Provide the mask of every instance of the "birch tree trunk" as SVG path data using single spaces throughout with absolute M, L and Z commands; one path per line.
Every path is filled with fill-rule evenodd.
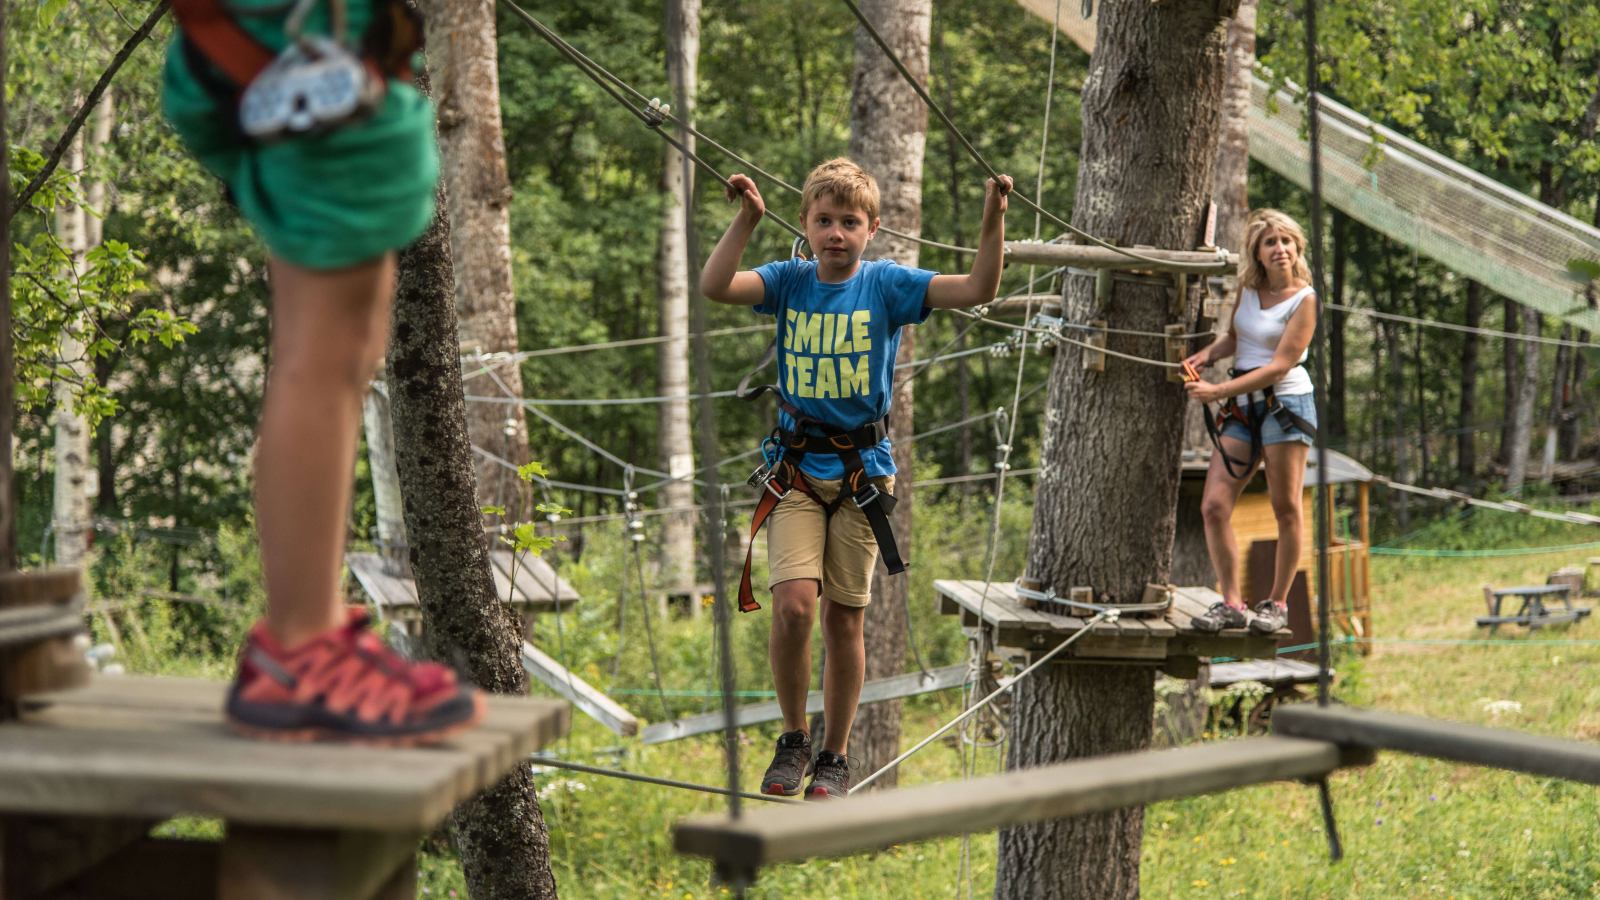
M 1248 195 L 1249 125 L 1251 110 L 1251 86 L 1255 53 L 1257 0 L 1241 0 L 1238 12 L 1228 24 L 1226 73 L 1223 94 L 1220 133 L 1211 198 L 1217 208 L 1213 245 L 1242 253 L 1245 232 L 1245 223 L 1250 211 Z M 1212 448 L 1204 420 L 1205 410 L 1198 404 L 1190 404 L 1185 412 L 1184 450 L 1206 452 Z M 1218 337 L 1227 333 L 1231 323 L 1235 279 L 1231 279 L 1219 315 L 1208 324 Z M 1201 376 L 1209 382 L 1218 383 L 1227 380 L 1232 357 L 1210 366 Z
M 507 174 L 499 94 L 494 0 L 424 0 L 427 59 L 437 114 L 442 173 L 449 208 L 451 249 L 461 350 L 486 354 L 516 354 L 518 343 L 509 238 L 509 202 L 513 194 Z M 529 461 L 525 412 L 516 405 L 476 403 L 466 409 L 471 443 L 517 466 Z M 520 483 L 514 471 L 481 455 L 475 458 L 479 504 L 505 506 L 517 517 L 525 513 L 515 508 Z M 486 395 L 522 397 L 520 365 L 508 364 L 494 368 L 500 383 L 485 375 L 474 381 Z
M 681 397 L 689 394 L 688 330 L 689 312 L 689 270 L 687 223 L 684 213 L 693 183 L 682 152 L 668 143 L 663 154 L 663 214 L 658 259 L 658 285 L 661 336 L 673 338 L 658 346 L 658 395 Z M 681 121 L 692 124 L 697 81 L 700 0 L 668 0 L 666 7 L 666 61 L 674 112 Z M 664 518 L 662 542 L 662 574 L 664 583 L 678 588 L 692 586 L 696 576 L 694 486 L 689 480 L 672 482 L 664 488 L 664 505 L 674 510 Z M 689 399 L 660 404 L 658 429 L 663 467 L 674 477 L 688 475 L 694 468 Z M 692 150 L 695 139 L 681 128 L 677 138 Z M 691 597 L 690 610 L 697 613 L 701 605 Z
M 467 413 L 461 377 L 448 215 L 441 195 L 433 224 L 417 243 L 401 253 L 386 369 L 392 409 L 396 468 L 404 502 L 404 517 L 424 625 L 423 654 L 455 665 L 473 683 L 495 693 L 526 694 L 528 684 L 520 664 L 520 622 L 497 598 L 486 543 L 482 538 Z M 453 821 L 469 893 L 473 900 L 554 900 L 557 891 L 549 862 L 548 831 L 535 796 L 529 768 L 519 765 L 505 778 L 455 810 Z
M 55 385 L 55 426 L 52 524 L 57 565 L 72 567 L 80 565 L 88 549 L 91 528 L 90 493 L 92 480 L 98 480 L 98 471 L 92 468 L 90 456 L 90 430 L 85 417 L 73 410 L 73 384 L 64 380 Z M 84 193 L 93 213 L 83 206 L 69 201 L 56 209 L 56 231 L 62 247 L 70 254 L 72 269 L 80 275 L 86 270 L 86 253 L 101 242 L 105 184 L 91 181 Z M 75 336 L 62 337 L 59 362 L 72 373 L 72 380 L 83 384 L 95 376 L 83 342 Z M 95 108 L 90 147 L 96 152 L 109 140 L 113 116 L 112 93 L 108 89 Z M 86 175 L 87 157 L 84 134 L 80 131 L 73 139 L 63 163 L 81 178 Z M 78 322 L 79 327 L 88 327 L 88 322 Z
M 1100 6 L 1096 46 L 1083 92 L 1083 138 L 1072 224 L 1122 246 L 1142 244 L 1171 249 L 1193 249 L 1211 199 L 1226 68 L 1226 23 L 1210 0 L 1108 0 Z M 1145 583 L 1167 581 L 1173 543 L 1185 398 L 1161 368 L 1112 359 L 1103 373 L 1083 369 L 1080 349 L 1064 344 L 1052 362 L 1027 576 L 1064 594 L 1073 586 L 1091 586 L 1098 595 L 1126 601 L 1140 598 Z M 1153 670 L 1134 666 L 1048 666 L 1019 686 L 1012 714 L 1008 766 L 1015 770 L 1069 759 L 1146 748 L 1152 739 Z M 1133 808 L 1001 830 L 995 897 L 1106 900 L 1138 898 L 1143 808 Z M 1117 282 L 1106 309 L 1096 303 L 1093 278 L 1070 278 L 1062 303 L 1067 321 L 1106 320 L 1111 327 L 1157 332 L 1174 320 L 1166 288 Z M 1149 347 L 1112 335 L 1110 348 L 1147 356 Z M 1187 326 L 1196 320 L 1192 307 L 1179 319 Z M 1117 477 L 1107 477 L 1107 461 L 1114 461 Z
M 1508 457 L 1508 467 L 1505 489 L 1520 487 L 1527 479 L 1536 398 L 1538 387 L 1539 358 L 1538 345 L 1528 342 L 1516 342 L 1522 344 L 1518 357 L 1521 364 L 1515 383 L 1517 389 L 1515 399 L 1507 413 L 1511 424 L 1511 444 Z M 1536 336 L 1542 332 L 1542 314 L 1530 308 L 1521 307 L 1522 334 Z
M 850 156 L 878 181 L 882 222 L 905 234 L 920 235 L 922 179 L 928 111 L 863 28 L 857 28 L 851 115 Z M 887 575 L 880 562 L 873 575 L 872 601 L 865 614 L 866 680 L 903 674 L 909 623 L 907 615 L 908 575 Z M 931 0 L 865 0 L 859 6 L 920 84 L 928 83 Z M 899 502 L 890 518 L 902 554 L 909 554 L 912 544 L 913 483 L 914 385 L 908 368 L 896 370 L 888 429 L 898 472 L 894 493 Z M 893 700 L 859 708 L 853 727 L 849 753 L 860 760 L 863 773 L 876 771 L 898 755 L 902 701 Z M 867 247 L 866 258 L 888 258 L 906 266 L 918 264 L 918 244 L 879 233 Z M 915 327 L 903 327 L 896 363 L 903 364 L 915 359 Z M 874 790 L 894 787 L 897 773 L 891 771 L 871 785 Z

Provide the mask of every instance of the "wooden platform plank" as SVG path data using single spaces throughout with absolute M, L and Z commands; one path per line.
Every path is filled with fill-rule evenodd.
M 1341 744 L 1383 750 L 1395 750 L 1435 758 L 1600 785 L 1600 747 L 1592 743 L 1529 734 L 1507 730 L 1345 706 L 1316 707 L 1313 703 L 1279 706 L 1272 715 L 1274 733 L 1332 741 Z
M 491 696 L 489 714 L 482 726 L 438 747 L 388 750 L 325 743 L 279 744 L 247 740 L 232 734 L 221 721 L 225 682 L 121 676 L 97 678 L 87 689 L 28 698 L 20 721 L 0 726 L 0 811 L 66 815 L 170 817 L 182 813 L 218 816 L 249 824 L 328 828 L 428 830 L 461 801 L 500 777 L 522 758 L 567 731 L 571 709 L 562 701 Z
M 964 684 L 968 669 L 964 664 L 930 669 L 931 679 L 918 672 L 869 681 L 863 685 L 859 701 L 861 705 L 952 688 Z M 725 727 L 725 714 L 719 710 L 676 720 L 649 725 L 642 732 L 642 743 L 654 744 L 720 730 Z M 740 706 L 736 712 L 736 721 L 741 726 L 779 720 L 783 717 L 776 700 Z M 823 708 L 822 691 L 812 691 L 807 696 L 807 713 L 821 712 Z
M 570 584 L 558 576 L 548 563 L 536 557 L 526 556 L 517 565 L 517 589 L 512 595 L 510 573 L 512 556 L 510 551 L 495 551 L 490 554 L 492 575 L 495 580 L 496 596 L 502 599 L 512 596 L 512 605 L 524 612 L 553 612 L 559 606 L 565 612 L 581 599 Z M 388 562 L 378 553 L 347 553 L 345 561 L 365 593 L 402 618 L 416 618 L 419 601 L 414 580 L 391 574 Z
M 905 842 L 1080 815 L 1279 780 L 1322 777 L 1341 766 L 1340 749 L 1331 742 L 1279 737 L 1262 737 L 1164 750 L 1098 757 L 975 779 L 854 797 L 847 802 L 797 805 L 780 809 L 750 809 L 737 821 L 722 815 L 699 816 L 679 823 L 674 830 L 675 849 L 684 854 L 710 857 L 740 872 L 761 865 L 885 848 Z
M 522 661 L 524 669 L 544 684 L 570 701 L 582 711 L 619 736 L 631 737 L 639 733 L 639 722 L 636 717 L 605 694 L 565 668 L 525 640 L 522 646 Z

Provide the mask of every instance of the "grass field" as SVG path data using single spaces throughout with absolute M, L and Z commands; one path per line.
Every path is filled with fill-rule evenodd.
M 1331 782 L 1347 859 L 1330 866 L 1313 788 L 1279 783 L 1152 806 L 1147 813 L 1142 883 L 1147 898 L 1600 898 L 1600 798 L 1585 786 L 1385 753 L 1372 768 L 1339 773 Z M 1338 694 L 1347 701 L 1398 711 L 1583 739 L 1600 737 L 1600 627 L 1589 622 L 1528 637 L 1513 628 L 1498 645 L 1376 645 L 1367 657 L 1342 656 Z M 670 823 L 688 814 L 724 809 L 721 798 L 549 770 L 539 778 L 557 878 L 564 898 L 702 898 L 727 896 L 709 885 L 709 865 L 671 853 Z M 1472 622 L 1482 607 L 1480 584 L 1539 583 L 1559 565 L 1583 562 L 1580 552 L 1491 558 L 1449 559 L 1374 557 L 1374 626 L 1380 637 L 1433 640 L 1484 639 Z M 901 846 L 887 852 L 764 869 L 752 898 L 958 897 L 959 838 Z M 573 734 L 553 749 L 577 762 L 613 761 L 635 771 L 718 785 L 724 780 L 721 750 L 713 736 L 652 747 L 617 739 L 580 716 Z M 1567 544 L 1590 538 L 1586 531 L 1496 524 L 1491 530 L 1448 529 L 1429 535 L 1433 547 L 1488 540 L 1497 546 Z M 906 747 L 959 711 L 952 692 L 907 703 L 903 733 Z M 937 742 L 903 767 L 902 785 L 926 784 L 960 777 L 957 754 Z M 424 883 L 432 896 L 466 895 L 454 860 L 445 852 L 424 857 Z M 973 896 L 988 896 L 994 881 L 995 834 L 972 836 Z M 775 728 L 748 730 L 742 771 L 749 785 L 764 768 Z M 990 750 L 980 766 L 992 772 L 999 762 Z M 1552 643 L 1589 640 L 1593 646 Z

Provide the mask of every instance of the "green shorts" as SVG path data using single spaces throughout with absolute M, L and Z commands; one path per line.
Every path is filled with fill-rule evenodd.
M 233 199 L 274 254 L 293 264 L 312 269 L 336 269 L 364 262 L 408 245 L 420 236 L 432 220 L 439 165 L 432 104 L 408 84 L 391 79 L 383 106 L 369 119 L 327 134 L 264 144 L 245 139 L 235 125 L 235 110 L 221 108 L 191 70 L 179 34 L 169 44 L 164 73 L 163 108 L 167 119 L 200 162 L 229 186 Z M 285 46 L 281 17 L 239 17 L 240 24 L 275 52 Z M 372 5 L 364 0 L 348 0 L 350 35 L 360 35 L 372 17 Z M 325 2 L 309 16 L 306 31 L 327 33 Z M 277 0 L 232 0 L 230 7 L 271 6 Z

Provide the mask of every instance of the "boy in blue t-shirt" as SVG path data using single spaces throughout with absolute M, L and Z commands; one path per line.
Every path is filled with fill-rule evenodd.
M 743 174 L 730 178 L 741 208 L 703 268 L 701 290 L 712 301 L 753 307 L 756 313 L 779 317 L 779 385 L 783 401 L 805 419 L 826 423 L 834 436 L 873 425 L 888 415 L 901 326 L 922 323 L 934 308 L 966 308 L 994 299 L 1002 270 L 1004 219 L 1011 179 L 989 180 L 978 249 L 969 274 L 953 276 L 906 267 L 886 259 L 863 262 L 860 258 L 879 227 L 879 192 L 874 178 L 849 159 L 839 157 L 812 170 L 803 187 L 800 218 L 816 260 L 792 259 L 740 272 L 738 266 L 748 240 L 765 212 L 754 182 Z M 813 761 L 805 707 L 810 675 L 810 636 L 820 596 L 825 651 L 824 692 L 825 740 L 805 794 L 809 800 L 845 796 L 850 785 L 846 748 L 864 677 L 863 622 L 878 545 L 866 514 L 849 499 L 865 486 L 845 484 L 847 466 L 840 454 L 811 450 L 804 455 L 794 487 L 770 512 L 768 545 L 773 614 L 768 650 L 785 729 L 761 787 L 766 794 L 794 796 Z M 858 451 L 862 469 L 879 492 L 892 495 L 896 470 L 886 438 Z M 779 420 L 782 430 L 796 431 L 796 418 L 786 409 Z M 803 434 L 825 434 L 822 429 L 803 421 Z

